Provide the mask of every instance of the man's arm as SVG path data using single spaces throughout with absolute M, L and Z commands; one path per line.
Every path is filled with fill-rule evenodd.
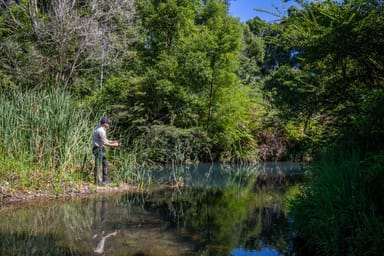
M 106 146 L 115 147 L 119 146 L 121 144 L 116 140 L 112 141 L 108 140 L 106 144 L 105 143 Z

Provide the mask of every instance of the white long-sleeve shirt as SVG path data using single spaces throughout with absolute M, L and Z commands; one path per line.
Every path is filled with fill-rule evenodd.
M 111 142 L 107 139 L 106 134 L 106 130 L 103 126 L 99 125 L 101 126 L 96 127 L 93 134 L 93 145 L 97 147 L 105 147 L 105 145 L 107 145 Z

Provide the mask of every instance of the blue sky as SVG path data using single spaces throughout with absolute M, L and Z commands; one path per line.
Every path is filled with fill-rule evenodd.
M 293 1 L 288 1 L 287 3 L 283 3 L 283 0 L 231 0 L 230 5 L 230 12 L 232 16 L 240 18 L 241 21 L 244 22 L 257 16 L 267 21 L 272 21 L 278 19 L 278 18 L 270 14 L 265 13 L 253 10 L 256 9 L 263 9 L 275 13 L 284 12 L 284 7 L 286 11 L 291 5 L 299 6 Z

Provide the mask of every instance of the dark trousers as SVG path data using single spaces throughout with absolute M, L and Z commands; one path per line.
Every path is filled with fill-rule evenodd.
M 107 176 L 108 162 L 106 158 L 104 149 L 100 147 L 93 147 L 93 150 L 92 150 L 95 157 L 94 177 L 94 181 L 96 185 L 100 182 L 99 179 L 100 167 L 102 167 L 102 180 L 103 182 L 108 180 Z

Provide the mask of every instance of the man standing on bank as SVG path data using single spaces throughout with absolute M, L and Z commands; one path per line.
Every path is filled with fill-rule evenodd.
M 117 141 L 108 140 L 106 135 L 106 131 L 109 127 L 111 120 L 105 117 L 100 120 L 100 125 L 95 128 L 93 135 L 93 153 L 95 156 L 94 180 L 96 185 L 103 185 L 109 183 L 108 177 L 107 176 L 108 162 L 105 155 L 105 147 L 115 147 L 119 146 L 119 142 Z M 99 177 L 99 170 L 102 163 L 102 181 Z

